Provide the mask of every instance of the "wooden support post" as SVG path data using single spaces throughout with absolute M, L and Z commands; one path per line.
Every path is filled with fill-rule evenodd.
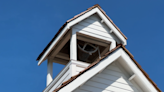
M 70 41 L 70 58 L 71 60 L 75 60 L 76 62 L 77 58 L 77 38 L 76 31 L 72 29 L 72 35 Z
M 52 82 L 53 78 L 53 63 L 51 59 L 48 59 L 47 64 L 47 86 Z
M 76 64 L 72 63 L 70 66 L 71 77 L 72 76 L 76 75 Z M 76 60 L 75 62 L 77 62 Z
M 70 41 L 70 62 L 75 61 L 77 61 L 77 37 L 76 32 L 73 28 L 72 31 L 72 35 Z M 70 66 L 71 74 L 71 76 L 74 76 L 76 72 L 76 64 L 72 63 Z
M 116 47 L 116 42 L 114 40 L 113 43 L 112 41 L 109 49 L 110 51 Z

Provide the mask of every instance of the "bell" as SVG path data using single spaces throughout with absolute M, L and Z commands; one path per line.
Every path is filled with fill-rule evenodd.
M 97 51 L 98 49 L 99 48 L 91 44 L 87 43 L 85 43 L 84 46 L 80 46 L 78 43 L 78 56 L 80 61 L 86 61 L 89 57 L 91 55 Z

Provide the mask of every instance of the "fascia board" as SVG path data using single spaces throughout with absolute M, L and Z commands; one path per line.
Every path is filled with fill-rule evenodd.
M 97 65 L 86 72 L 73 81 L 63 88 L 58 91 L 59 92 L 71 92 L 81 85 L 83 84 L 95 75 L 106 67 L 118 58 L 119 58 L 121 54 L 119 50 L 121 49 L 119 49 L 117 50 L 107 57 L 101 62 Z
M 141 71 L 134 62 L 129 56 L 122 48 L 121 51 L 121 56 L 127 64 L 137 77 L 141 80 L 144 85 L 144 89 L 145 88 L 150 91 L 147 92 L 159 92 L 155 89 L 157 88 L 153 88 L 155 87 L 151 84 L 153 83 L 150 83 L 150 82 Z
M 130 67 L 130 68 L 134 73 L 136 76 L 137 77 L 139 78 L 142 83 L 144 83 L 144 88 L 146 88 L 146 90 L 150 90 L 147 92 L 158 92 L 155 88 L 145 76 L 141 71 L 136 65 L 134 62 L 125 51 L 121 48 L 120 48 L 107 57 L 97 65 L 86 72 L 80 76 L 78 77 L 73 81 L 58 91 L 61 92 L 71 92 L 86 82 L 95 75 L 106 67 L 110 64 L 116 60 L 120 57 L 122 57 L 123 58 L 125 63 L 127 63 L 128 67 Z
M 113 25 L 106 17 L 98 8 L 95 8 L 99 16 L 103 19 L 106 24 L 117 36 L 123 43 L 124 45 L 128 45 L 127 44 L 126 40 L 120 33 Z
M 76 19 L 75 19 L 68 24 L 69 26 L 70 27 L 71 27 L 77 23 L 78 23 L 88 17 L 96 13 L 102 18 L 107 25 L 117 36 L 123 43 L 124 45 L 128 45 L 127 44 L 126 40 L 120 33 L 113 25 L 106 17 L 97 7 L 95 8 L 81 16 Z
M 71 27 L 76 24 L 83 20 L 96 13 L 97 12 L 97 8 L 95 8 L 86 13 L 76 19 L 75 19 L 68 23 L 70 24 L 67 24 Z
M 38 65 L 40 65 L 45 59 L 50 52 L 54 47 L 54 46 L 57 42 L 62 36 L 70 27 L 67 25 L 66 26 L 57 37 L 52 43 L 46 51 L 38 62 Z
M 113 31 L 123 43 L 125 46 L 127 44 L 126 40 L 118 31 L 113 25 L 105 16 L 97 7 L 84 14 L 76 19 L 75 19 L 67 24 L 66 26 L 57 37 L 52 43 L 50 46 L 43 55 L 39 61 L 38 64 L 39 66 L 43 61 L 43 59 L 44 61 L 46 57 L 50 52 L 51 50 L 60 38 L 65 32 L 68 28 L 69 29 L 76 24 L 92 15 L 96 13 L 101 17 L 108 26 L 108 28 L 109 26 L 112 31 L 113 29 Z
M 60 38 L 65 32 L 67 29 L 71 29 L 69 28 L 71 27 L 77 23 L 90 16 L 95 13 L 96 13 L 95 9 L 97 8 L 95 8 L 90 11 L 81 16 L 74 20 L 68 23 L 66 26 L 57 37 L 52 43 L 50 46 L 43 55 L 39 61 L 38 64 L 39 65 L 44 61 L 42 60 L 46 60 L 45 59 L 50 52 L 53 47 L 57 42 Z

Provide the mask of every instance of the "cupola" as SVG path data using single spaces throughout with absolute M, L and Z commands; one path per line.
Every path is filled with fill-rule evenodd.
M 117 46 L 117 44 L 121 44 L 126 45 L 126 39 L 127 39 L 121 32 L 118 28 L 98 5 L 95 5 L 85 11 L 69 20 L 64 24 L 51 41 L 39 56 L 37 59 L 38 61 L 38 65 L 39 65 L 46 60 L 47 60 L 47 67 L 48 71 L 47 76 L 47 87 L 45 91 L 52 87 L 51 84 L 54 83 L 53 87 L 56 88 L 63 84 L 62 83 L 80 72 L 87 67 L 92 63 L 93 63 L 98 59 L 102 57 L 105 53 L 111 50 Z M 54 63 L 56 63 L 65 65 L 64 69 L 58 74 L 55 79 L 52 78 L 53 64 Z

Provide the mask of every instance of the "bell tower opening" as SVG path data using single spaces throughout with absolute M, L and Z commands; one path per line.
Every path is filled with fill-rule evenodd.
M 80 61 L 88 63 L 93 63 L 96 59 L 101 58 L 101 54 L 102 52 L 105 48 L 105 47 L 95 44 L 91 43 L 93 42 L 88 43 L 90 42 L 86 42 L 79 40 L 77 42 L 77 52 L 78 52 L 77 56 L 77 60 Z

